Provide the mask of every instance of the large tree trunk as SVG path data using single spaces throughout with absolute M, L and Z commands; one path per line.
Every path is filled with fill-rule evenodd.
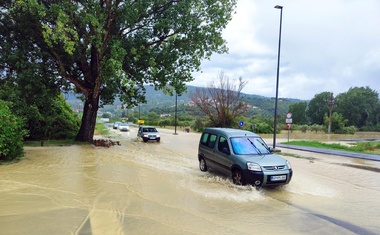
M 93 98 L 93 95 L 88 95 L 84 105 L 82 121 L 80 129 L 76 137 L 76 141 L 88 142 L 92 143 L 93 139 L 96 122 L 97 113 L 99 106 L 99 96 L 96 97 L 98 98 Z

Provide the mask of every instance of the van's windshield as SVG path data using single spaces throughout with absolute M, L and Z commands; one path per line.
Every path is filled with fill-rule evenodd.
M 254 155 L 269 154 L 271 153 L 269 148 L 263 140 L 259 137 L 234 137 L 230 139 L 232 147 L 233 150 L 235 154 L 240 155 Z

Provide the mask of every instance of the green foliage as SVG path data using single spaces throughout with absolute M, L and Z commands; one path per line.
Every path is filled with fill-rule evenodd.
M 348 146 L 336 143 L 324 143 L 317 141 L 292 141 L 288 142 L 281 143 L 283 144 L 296 145 L 301 146 L 305 146 L 319 148 L 348 151 L 355 152 L 371 154 L 374 154 L 374 151 L 379 151 L 380 149 L 380 143 L 378 142 L 369 142 L 357 143 L 351 146 Z
M 321 132 L 326 132 L 327 130 L 327 129 L 324 125 L 320 125 L 314 124 L 310 126 L 310 131 Z
M 302 125 L 297 127 L 300 131 L 301 129 L 301 132 L 305 133 L 310 129 L 308 125 Z
M 164 120 L 160 120 L 158 123 L 159 126 L 161 127 L 165 127 L 171 125 L 172 121 L 168 119 L 162 119 Z
M 198 117 L 198 119 L 197 117 L 193 125 L 191 125 L 191 128 L 194 130 L 199 131 L 197 132 L 202 132 L 204 130 L 205 126 L 203 119 Z
M 316 94 L 313 99 L 309 102 L 306 112 L 306 114 L 310 122 L 311 123 L 319 125 L 323 125 L 324 123 L 324 119 L 325 115 L 328 115 L 329 111 L 329 103 L 331 100 L 331 92 L 321 92 L 323 93 Z
M 95 133 L 98 135 L 106 136 L 109 135 L 109 128 L 105 127 L 104 123 L 98 123 L 96 124 Z
M 258 123 L 256 124 L 255 133 L 266 134 L 270 134 L 274 132 L 273 126 L 272 126 L 267 123 Z
M 11 111 L 9 107 L 9 103 L 8 103 L 0 99 L 0 161 L 10 161 L 23 156 L 24 152 L 23 151 L 23 137 L 27 135 L 27 131 L 24 128 L 24 124 L 23 119 L 19 117 L 14 115 Z
M 46 80 L 62 79 L 55 83 L 55 87 L 64 84 L 67 89 L 75 87 L 75 91 L 82 94 L 85 103 L 81 126 L 76 139 L 82 141 L 90 141 L 94 132 L 96 116 L 99 106 L 112 103 L 117 96 L 129 109 L 145 101 L 145 84 L 153 85 L 157 89 L 165 89 L 171 86 L 180 95 L 186 90 L 185 83 L 193 80 L 192 73 L 200 69 L 201 60 L 210 58 L 213 53 L 227 53 L 226 41 L 222 38 L 222 31 L 231 19 L 236 6 L 237 0 L 218 0 L 168 1 L 146 0 L 108 2 L 110 1 L 30 1 L 16 0 L 3 4 L 1 14 L 2 24 L 7 26 L 6 30 L 2 30 L 2 53 L 15 62 L 3 67 L 0 72 L 7 76 L 10 71 L 23 71 L 22 66 L 16 66 L 16 61 L 20 64 L 28 63 L 45 65 L 46 70 L 50 70 L 51 79 L 46 76 Z M 18 72 L 12 75 L 18 76 Z
M 355 133 L 357 130 L 358 129 L 354 126 L 347 126 L 349 127 L 344 127 L 343 130 L 343 134 L 355 134 Z
M 307 104 L 306 102 L 300 102 L 293 104 L 289 105 L 289 112 L 292 113 L 292 123 L 295 124 L 300 124 L 298 125 L 306 124 L 308 123 L 306 114 Z
M 111 114 L 107 112 L 102 114 L 102 118 L 111 118 Z M 123 116 L 122 115 L 122 117 L 123 117 Z
M 368 87 L 353 87 L 355 88 L 350 88 L 347 92 L 339 94 L 336 98 L 337 107 L 335 111 L 343 115 L 344 119 L 347 119 L 347 125 L 353 125 L 359 128 L 372 125 L 375 126 L 380 122 L 379 115 L 380 117 L 380 108 L 379 93 L 372 89 Z

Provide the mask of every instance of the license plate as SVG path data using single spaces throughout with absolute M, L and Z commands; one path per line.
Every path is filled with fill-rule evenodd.
M 150 139 L 157 139 L 154 137 L 150 137 Z
M 286 175 L 275 175 L 277 176 L 272 176 L 270 177 L 271 181 L 281 181 L 286 180 Z

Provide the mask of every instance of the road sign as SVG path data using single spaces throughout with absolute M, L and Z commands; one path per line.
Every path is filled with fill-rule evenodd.
M 286 122 L 287 124 L 291 124 L 292 122 L 292 118 L 286 118 Z
M 289 123 L 287 125 L 286 123 L 286 128 L 288 131 L 291 127 L 291 124 Z
M 239 124 L 240 127 L 244 126 L 244 122 L 242 120 Z
M 288 119 L 291 119 L 292 117 L 292 113 L 288 112 L 286 115 L 287 120 Z

